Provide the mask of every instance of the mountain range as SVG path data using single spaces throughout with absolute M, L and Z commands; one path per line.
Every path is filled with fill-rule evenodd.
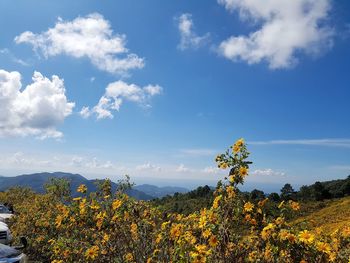
M 66 173 L 62 172 L 54 172 L 52 173 L 44 172 L 42 173 L 27 174 L 11 177 L 0 176 L 0 191 L 4 191 L 12 187 L 28 187 L 37 192 L 42 193 L 45 191 L 44 186 L 51 178 L 64 178 L 70 181 L 71 193 L 75 193 L 78 186 L 82 184 L 85 184 L 90 192 L 93 192 L 97 190 L 96 183 L 98 179 L 90 180 L 79 174 Z M 135 198 L 139 200 L 151 200 L 151 199 L 163 197 L 167 195 L 172 195 L 177 192 L 182 193 L 188 192 L 188 189 L 179 187 L 173 187 L 169 186 L 165 187 L 160 187 L 152 185 L 146 184 L 134 186 L 132 189 L 127 190 L 128 195 Z M 118 185 L 112 181 L 112 191 L 116 190 Z

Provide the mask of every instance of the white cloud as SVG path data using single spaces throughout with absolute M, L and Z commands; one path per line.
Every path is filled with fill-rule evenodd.
M 271 177 L 269 176 L 276 177 L 281 177 L 285 176 L 285 173 L 280 171 L 275 171 L 269 168 L 267 169 L 260 169 L 254 170 L 254 171 L 250 173 L 250 175 L 255 176 L 267 176 Z
M 34 160 L 26 158 L 23 152 L 15 152 L 9 159 L 8 157 L 8 162 L 12 163 L 16 165 L 32 165 Z
M 79 17 L 71 21 L 64 21 L 59 18 L 55 26 L 42 33 L 36 34 L 29 31 L 24 32 L 15 38 L 15 43 L 26 43 L 31 44 L 36 52 L 41 52 L 45 58 L 65 54 L 77 58 L 87 57 L 98 69 L 112 73 L 126 73 L 129 69 L 142 68 L 144 65 L 144 60 L 131 52 L 125 47 L 126 43 L 126 35 L 113 34 L 109 21 L 105 20 L 103 16 L 97 13 L 93 13 L 83 17 Z
M 85 167 L 90 168 L 97 168 L 110 169 L 114 168 L 114 166 L 111 161 L 101 162 L 95 157 L 91 159 L 93 160 L 87 161 L 84 163 Z
M 134 84 L 129 84 L 120 80 L 109 84 L 106 89 L 105 93 L 100 99 L 97 105 L 90 110 L 88 107 L 83 107 L 80 113 L 83 117 L 87 118 L 93 113 L 97 115 L 97 119 L 109 118 L 113 118 L 112 110 L 119 111 L 120 108 L 124 100 L 132 102 L 148 107 L 151 106 L 147 102 L 154 96 L 159 94 L 162 92 L 162 88 L 157 85 L 149 85 L 143 88 L 138 86 Z
M 24 136 L 33 135 L 42 138 L 49 138 L 47 137 L 60 138 L 63 134 L 55 128 L 62 123 L 66 117 L 70 115 L 75 104 L 67 100 L 65 93 L 65 89 L 63 80 L 54 75 L 51 80 L 45 77 L 40 72 L 34 72 L 32 79 L 33 83 L 22 89 L 21 76 L 19 72 L 8 72 L 4 70 L 0 70 L 0 136 L 4 137 L 9 136 Z
M 16 57 L 9 49 L 5 48 L 6 49 L 0 49 L 0 54 L 3 55 L 7 56 L 8 57 L 14 62 L 17 64 L 21 65 L 22 66 L 28 66 L 31 64 L 28 62 L 23 60 Z
M 176 172 L 181 172 L 179 173 L 187 172 L 191 172 L 191 169 L 190 169 L 183 164 L 181 164 L 176 168 Z
M 263 61 L 267 61 L 270 68 L 274 69 L 279 68 L 287 68 L 296 64 L 298 60 L 296 56 L 300 51 L 310 54 L 317 54 L 325 48 L 329 48 L 332 44 L 332 40 L 333 30 L 327 26 L 324 22 L 327 18 L 331 7 L 330 0 L 268 0 L 264 1 L 258 0 L 218 0 L 219 3 L 223 5 L 230 11 L 238 11 L 242 21 L 246 21 L 250 19 L 262 26 L 257 31 L 253 32 L 248 35 L 232 36 L 221 43 L 219 47 L 219 52 L 225 57 L 234 61 L 241 60 L 245 61 L 249 64 L 255 64 Z
M 150 163 L 149 162 L 141 165 L 136 166 L 136 170 L 139 171 L 143 171 L 147 170 L 152 171 L 159 172 L 161 171 L 161 167 Z
M 202 36 L 198 36 L 194 31 L 194 25 L 191 14 L 185 13 L 178 17 L 178 28 L 180 35 L 180 41 L 179 46 L 178 44 L 179 49 L 184 50 L 190 48 L 197 48 L 203 44 L 207 41 L 209 37 L 208 33 Z
M 350 139 L 301 139 L 297 140 L 280 140 L 260 141 L 252 141 L 248 142 L 248 144 L 255 145 L 301 145 L 318 146 L 339 147 L 350 148 Z
M 77 167 L 93 169 L 114 169 L 115 167 L 115 165 L 110 161 L 101 161 L 96 157 L 91 158 L 78 156 L 79 155 L 76 155 L 72 157 L 70 163 L 69 161 L 69 165 L 73 167 Z
M 199 157 L 204 156 L 214 156 L 217 152 L 217 151 L 213 149 L 195 148 L 193 149 L 184 149 L 180 150 L 181 153 L 187 156 Z
M 89 107 L 84 106 L 79 113 L 84 119 L 85 119 L 91 116 L 91 110 L 90 112 Z
M 205 168 L 202 171 L 203 173 L 212 174 L 227 173 L 227 171 L 225 171 L 221 169 L 220 169 L 217 167 L 210 166 Z

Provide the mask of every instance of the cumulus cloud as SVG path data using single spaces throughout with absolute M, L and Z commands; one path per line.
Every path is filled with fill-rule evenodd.
M 126 35 L 114 34 L 111 28 L 109 21 L 105 20 L 103 16 L 97 13 L 93 13 L 84 17 L 79 17 L 71 21 L 63 21 L 60 17 L 53 28 L 49 28 L 46 32 L 36 34 L 29 31 L 24 32 L 15 38 L 15 43 L 27 43 L 32 45 L 34 50 L 43 54 L 45 58 L 65 54 L 77 58 L 87 57 L 98 69 L 112 73 L 126 73 L 129 69 L 142 68 L 144 65 L 144 60 L 135 54 L 129 52 L 126 46 Z
M 87 118 L 92 114 L 96 114 L 98 119 L 109 118 L 113 118 L 112 111 L 119 111 L 120 108 L 124 100 L 136 103 L 144 106 L 149 107 L 148 101 L 154 96 L 159 94 L 162 92 L 162 88 L 157 85 L 149 85 L 144 87 L 140 87 L 134 84 L 129 84 L 123 81 L 119 80 L 108 85 L 103 96 L 99 100 L 98 104 L 91 109 L 88 107 L 83 107 L 80 113 L 82 117 Z
M 89 107 L 84 106 L 79 113 L 84 119 L 85 119 L 91 116 L 91 110 L 90 112 Z
M 203 44 L 207 41 L 209 37 L 208 33 L 202 36 L 198 36 L 194 31 L 194 25 L 191 14 L 185 13 L 178 17 L 178 28 L 180 35 L 180 42 L 178 46 L 179 49 L 184 50 L 190 48 L 197 48 Z
M 141 165 L 136 166 L 136 170 L 139 171 L 146 171 L 144 170 L 154 171 L 158 172 L 161 171 L 161 167 L 150 163 L 149 162 Z
M 42 138 L 47 138 L 49 137 L 58 138 L 62 137 L 62 133 L 55 128 L 62 123 L 66 117 L 70 115 L 75 104 L 72 102 L 68 102 L 65 92 L 64 82 L 58 76 L 53 75 L 51 80 L 45 77 L 40 72 L 35 72 L 32 78 L 33 83 L 22 89 L 21 76 L 20 72 L 8 72 L 4 70 L 0 70 L 0 136 L 24 136 L 33 135 Z
M 256 176 L 267 176 L 278 177 L 285 176 L 285 173 L 283 172 L 273 170 L 269 168 L 267 169 L 260 169 L 254 170 L 252 173 L 251 171 L 251 175 Z
M 266 61 L 271 69 L 291 67 L 297 63 L 297 54 L 301 52 L 308 54 L 316 54 L 332 45 L 333 30 L 324 23 L 328 17 L 329 12 L 331 7 L 330 0 L 269 0 L 265 1 L 257 0 L 217 0 L 220 4 L 224 5 L 227 10 L 238 12 L 242 21 L 246 21 L 251 20 L 259 25 L 261 25 L 258 30 L 247 35 L 231 36 L 220 44 L 219 51 L 224 57 L 234 61 L 240 60 L 245 61 L 249 64 L 253 64 Z

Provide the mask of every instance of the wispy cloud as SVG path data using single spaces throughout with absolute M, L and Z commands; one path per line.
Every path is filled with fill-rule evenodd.
M 266 169 L 257 169 L 251 172 L 250 174 L 253 176 L 257 176 L 280 177 L 284 177 L 285 175 L 285 173 L 281 171 L 276 171 L 270 168 Z
M 217 152 L 217 151 L 213 149 L 199 148 L 193 148 L 191 149 L 181 149 L 180 152 L 183 155 L 197 157 L 210 156 L 214 156 Z
M 248 144 L 253 145 L 302 145 L 317 146 L 338 147 L 350 148 L 350 139 L 297 139 L 295 140 L 279 140 L 259 141 L 249 141 Z
M 194 24 L 192 19 L 192 15 L 188 13 L 184 13 L 186 14 L 183 14 L 177 18 L 178 24 L 178 28 L 180 35 L 180 42 L 178 46 L 179 49 L 184 50 L 190 48 L 197 48 L 204 44 L 204 43 L 208 41 L 209 37 L 209 33 L 206 33 L 206 34 L 202 36 L 198 36 L 194 31 Z
M 181 172 L 179 173 L 187 172 L 191 172 L 191 169 L 187 167 L 183 164 L 181 164 L 176 168 L 176 172 Z
M 5 48 L 4 49 L 0 49 L 0 54 L 7 56 L 14 62 L 17 64 L 21 65 L 22 66 L 30 66 L 30 63 L 21 59 L 16 57 L 9 49 Z

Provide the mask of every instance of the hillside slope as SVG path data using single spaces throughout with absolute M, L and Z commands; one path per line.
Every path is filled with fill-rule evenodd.
M 296 225 L 301 225 L 306 224 L 312 229 L 316 230 L 320 230 L 326 233 L 331 233 L 336 230 L 346 225 L 350 226 L 350 196 L 344 198 L 331 200 L 324 202 L 323 203 L 325 207 L 318 209 L 313 208 L 309 208 L 315 211 L 309 213 L 304 216 L 300 217 L 292 223 Z

